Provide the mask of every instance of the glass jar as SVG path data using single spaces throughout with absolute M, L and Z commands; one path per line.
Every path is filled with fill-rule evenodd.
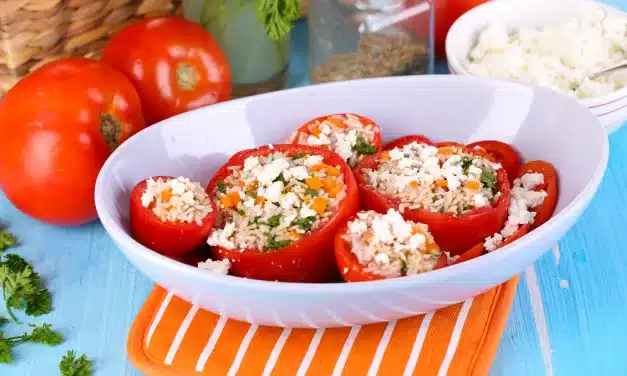
M 311 0 L 309 12 L 309 45 L 311 80 L 313 84 L 354 79 L 403 75 L 428 74 L 433 72 L 433 9 L 431 1 L 425 0 Z
M 256 15 L 256 0 L 183 0 L 183 13 L 185 17 L 200 24 L 209 31 L 219 44 L 229 60 L 232 72 L 233 86 L 232 98 L 235 98 L 283 89 L 288 86 L 288 69 L 290 50 L 290 38 L 286 37 L 277 41 L 272 40 L 267 36 L 263 25 Z

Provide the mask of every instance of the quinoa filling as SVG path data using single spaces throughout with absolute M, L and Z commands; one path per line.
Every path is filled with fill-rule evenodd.
M 389 278 L 413 275 L 433 270 L 442 254 L 429 231 L 427 225 L 410 221 L 405 221 L 398 211 L 391 209 L 385 214 L 381 214 L 374 211 L 363 211 L 358 213 L 356 219 L 348 222 L 348 230 L 342 237 L 350 246 L 352 252 L 367 272 Z
M 401 203 L 399 209 L 402 213 L 406 209 L 425 209 L 429 211 L 456 214 L 463 214 L 475 209 L 493 205 L 501 194 L 498 192 L 497 171 L 501 166 L 482 157 L 467 153 L 460 147 L 453 146 L 437 147 L 422 143 L 414 142 L 382 153 L 383 162 L 375 169 L 363 169 L 370 186 L 387 195 L 400 199 Z
M 370 124 L 364 124 L 357 116 L 350 114 L 343 115 L 332 115 L 321 121 L 317 121 L 309 125 L 308 133 L 300 131 L 292 137 L 296 139 L 297 143 L 314 146 L 323 146 L 335 152 L 339 155 L 353 168 L 363 159 L 364 155 L 374 154 L 377 150 L 375 143 L 374 145 L 375 135 L 374 126 Z
M 199 183 L 190 181 L 188 178 L 178 177 L 179 178 L 167 179 L 160 178 L 154 179 L 150 178 L 146 180 L 146 188 L 141 197 L 141 203 L 143 207 L 152 209 L 153 213 L 164 222 L 168 221 L 172 222 L 191 223 L 195 223 L 201 227 L 203 219 L 213 210 L 208 195 Z
M 527 173 L 520 178 L 514 180 L 512 190 L 510 205 L 508 209 L 508 217 L 504 227 L 500 233 L 496 233 L 492 236 L 485 239 L 484 246 L 487 251 L 493 251 L 502 245 L 505 240 L 513 235 L 523 225 L 532 224 L 535 219 L 536 213 L 529 210 L 540 206 L 543 202 L 548 193 L 542 190 L 538 191 L 534 190 L 538 185 L 544 184 L 544 175 L 540 173 Z
M 325 164 L 322 156 L 303 153 L 291 156 L 277 151 L 267 156 L 253 156 L 246 158 L 243 166 L 230 166 L 230 173 L 224 180 L 218 181 L 211 195 L 221 210 L 217 222 L 217 227 L 208 239 L 208 245 L 230 249 L 256 249 L 262 251 L 270 251 L 284 248 L 319 227 L 331 218 L 346 195 L 346 189 L 341 167 Z

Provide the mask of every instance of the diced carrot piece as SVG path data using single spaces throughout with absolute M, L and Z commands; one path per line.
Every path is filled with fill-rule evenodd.
M 447 180 L 443 179 L 439 179 L 435 181 L 435 185 L 438 187 L 440 187 L 444 188 L 448 186 Z
M 324 198 L 319 197 L 314 199 L 311 208 L 321 215 L 325 212 L 327 205 L 327 200 Z
M 238 180 L 237 185 L 242 188 L 245 187 L 245 182 L 242 180 Z
M 221 197 L 220 200 L 221 203 L 224 208 L 230 208 L 233 206 L 233 202 L 231 201 L 231 197 L 228 195 Z
M 301 234 L 295 231 L 289 231 L 288 233 L 291 238 L 300 238 L 301 236 Z
M 231 192 L 227 194 L 227 195 L 232 203 L 232 207 L 236 207 L 240 201 L 240 197 L 238 193 L 239 192 Z
M 325 178 L 323 181 L 323 189 L 328 192 L 335 187 L 336 183 L 335 184 L 335 179 L 329 178 Z
M 340 120 L 336 119 L 332 117 L 329 117 L 325 120 L 340 128 L 344 128 L 347 126 Z
M 336 176 L 341 176 L 341 171 L 337 168 L 332 166 L 328 166 L 327 171 L 327 175 L 329 176 L 338 177 Z
M 388 151 L 385 151 L 381 153 L 381 159 L 388 159 L 390 158 L 389 153 Z
M 317 177 L 311 177 L 305 179 L 305 182 L 309 188 L 314 189 L 319 189 L 323 187 L 323 184 L 321 179 Z
M 318 136 L 320 135 L 321 131 L 318 126 L 319 125 L 313 125 L 312 127 L 311 125 L 310 132 L 311 134 L 317 137 Z
M 479 190 L 481 187 L 481 185 L 479 181 L 475 180 L 468 180 L 467 182 L 466 180 L 465 186 L 469 189 L 475 190 Z
M 411 181 L 409 184 L 410 187 L 413 188 L 417 188 L 419 187 L 419 183 L 416 181 Z
M 168 189 L 161 192 L 161 200 L 164 202 L 168 202 L 172 196 L 172 194 L 171 190 Z
M 329 167 L 331 167 L 325 164 L 316 164 L 311 167 L 311 171 L 314 171 L 312 172 L 323 170 Z
M 256 206 L 257 205 L 263 205 L 265 202 L 265 198 L 261 196 L 257 196 L 259 197 L 256 197 L 254 202 Z
M 447 155 L 453 154 L 454 150 L 453 151 L 453 147 L 447 146 L 443 147 L 438 148 L 440 154 Z
M 333 198 L 337 197 L 340 192 L 341 192 L 342 188 L 342 186 L 336 186 L 328 192 L 329 196 Z

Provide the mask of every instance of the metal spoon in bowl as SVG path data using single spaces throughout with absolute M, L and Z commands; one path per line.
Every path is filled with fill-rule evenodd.
M 592 74 L 587 77 L 591 80 L 594 80 L 598 78 L 615 72 L 623 69 L 627 68 L 627 63 L 623 63 L 616 66 L 600 71 L 596 72 Z

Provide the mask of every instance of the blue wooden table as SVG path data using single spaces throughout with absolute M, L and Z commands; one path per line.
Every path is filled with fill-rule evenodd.
M 627 322 L 624 318 L 627 305 L 627 126 L 610 136 L 611 153 L 607 173 L 594 200 L 576 225 L 559 244 L 522 274 L 515 302 L 491 374 L 499 376 L 553 375 L 560 376 L 583 375 L 627 375 Z M 64 333 L 66 342 L 55 348 L 27 345 L 19 346 L 16 351 L 16 362 L 12 365 L 0 365 L 0 376 L 45 376 L 58 374 L 58 364 L 65 350 L 74 349 L 94 359 L 96 375 L 125 376 L 138 374 L 126 358 L 126 336 L 133 319 L 152 287 L 152 283 L 129 264 L 98 223 L 71 228 L 57 228 L 39 223 L 21 214 L 0 193 L 0 217 L 24 243 L 17 251 L 35 265 L 53 294 L 54 312 L 34 322 L 49 322 Z M 294 33 L 294 53 L 291 76 L 292 84 L 296 86 L 307 83 L 306 58 L 306 26 L 300 23 Z M 611 0 L 615 4 L 627 8 L 626 0 Z M 24 327 L 14 332 L 20 335 Z

